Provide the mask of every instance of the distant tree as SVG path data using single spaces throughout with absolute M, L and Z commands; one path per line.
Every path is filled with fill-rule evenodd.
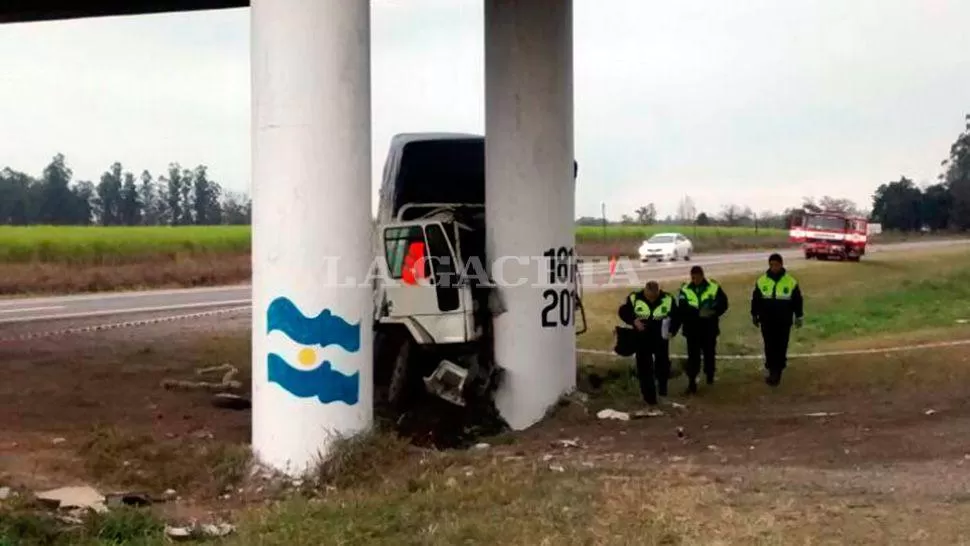
M 874 221 L 881 223 L 884 229 L 907 231 L 915 231 L 921 229 L 923 224 L 921 216 L 923 208 L 923 195 L 919 188 L 915 186 L 911 180 L 902 176 L 899 181 L 883 184 L 878 187 L 874 195 L 871 217 Z
M 943 164 L 946 168 L 946 172 L 942 176 L 943 182 L 949 190 L 951 202 L 949 218 L 953 227 L 962 230 L 970 229 L 970 114 L 966 114 L 965 119 L 965 129 L 958 137 L 951 147 L 949 157 Z
M 712 222 L 709 216 L 704 212 L 702 212 L 697 215 L 695 222 L 697 226 L 709 226 Z
M 651 203 L 645 206 L 642 206 L 635 211 L 638 223 L 642 225 L 651 225 L 655 223 L 657 214 L 655 205 Z
M 222 202 L 223 222 L 232 225 L 245 225 L 251 223 L 251 201 L 244 195 L 232 192 L 227 192 L 224 197 Z M 599 225 L 598 223 L 591 225 Z
M 950 225 L 950 217 L 953 206 L 953 197 L 945 184 L 942 183 L 926 187 L 923 191 L 920 213 L 920 216 L 924 225 L 932 230 L 942 230 L 947 229 Z
M 36 180 L 24 173 L 12 170 L 8 167 L 0 171 L 0 224 L 13 225 L 27 225 L 36 221 L 36 203 L 32 202 L 33 193 L 37 192 L 38 184 Z
M 726 206 L 722 209 L 721 218 L 727 226 L 737 226 L 740 222 L 742 215 L 742 209 L 737 205 L 731 204 Z
M 116 161 L 107 172 L 102 174 L 100 181 L 96 188 L 95 210 L 100 224 L 106 226 L 122 225 L 122 165 Z
M 121 189 L 120 218 L 120 222 L 125 225 L 131 226 L 140 224 L 142 215 L 142 203 L 140 199 L 138 188 L 136 184 L 134 175 L 129 171 L 124 174 L 124 181 Z
M 73 201 L 72 207 L 73 211 L 70 223 L 76 225 L 90 225 L 95 219 L 95 213 L 93 205 L 96 195 L 96 189 L 94 184 L 89 181 L 80 181 L 75 183 L 71 189 L 72 193 Z
M 57 153 L 49 165 L 44 169 L 42 178 L 38 187 L 39 199 L 36 219 L 33 221 L 45 224 L 68 224 L 75 215 L 72 205 L 74 201 L 69 185 L 73 174 L 67 166 L 63 154 Z
M 623 214 L 621 218 L 621 224 L 626 225 L 630 225 L 634 224 L 634 218 L 626 214 Z
M 677 213 L 677 221 L 683 224 L 692 224 L 696 219 L 696 208 L 692 199 L 689 195 L 687 195 L 679 202 Z

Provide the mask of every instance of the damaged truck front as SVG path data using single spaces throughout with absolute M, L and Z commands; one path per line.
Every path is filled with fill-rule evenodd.
M 493 359 L 492 317 L 502 310 L 496 292 L 489 279 L 485 246 L 485 142 L 483 136 L 457 133 L 417 133 L 396 135 L 391 142 L 383 173 L 376 228 L 376 254 L 383 271 L 374 277 L 375 402 L 397 414 L 405 411 L 427 393 L 461 407 L 489 402 L 501 379 L 501 369 Z M 581 300 L 578 295 L 575 303 L 582 314 Z

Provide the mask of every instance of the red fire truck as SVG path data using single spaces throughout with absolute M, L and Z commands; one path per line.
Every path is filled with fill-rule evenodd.
M 792 216 L 790 231 L 790 242 L 802 244 L 806 259 L 816 258 L 821 259 L 837 258 L 857 262 L 865 252 L 868 239 L 868 221 L 864 218 L 836 211 L 811 212 L 803 211 Z

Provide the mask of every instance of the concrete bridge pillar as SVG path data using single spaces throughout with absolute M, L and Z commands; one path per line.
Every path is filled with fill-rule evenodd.
M 363 283 L 372 260 L 371 182 L 370 0 L 251 0 L 253 252 L 252 443 L 256 458 L 276 469 L 297 475 L 327 453 L 335 434 L 351 434 L 368 428 L 372 422 L 372 303 L 370 289 Z
M 507 370 L 504 383 L 497 394 L 497 406 L 504 419 L 516 430 L 536 423 L 559 396 L 575 387 L 575 302 L 576 279 L 574 275 L 574 183 L 572 0 L 485 0 L 486 194 L 487 251 L 493 263 L 491 274 L 496 281 L 507 283 L 499 290 L 507 310 L 495 322 L 496 361 Z

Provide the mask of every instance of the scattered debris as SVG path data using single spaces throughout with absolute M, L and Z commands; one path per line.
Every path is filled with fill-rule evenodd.
M 242 383 L 234 379 L 238 373 L 238 369 L 230 364 L 226 363 L 219 366 L 196 369 L 196 375 L 200 376 L 220 372 L 224 372 L 221 382 L 217 383 L 213 382 L 180 380 L 167 379 L 162 381 L 161 386 L 166 389 L 189 390 L 206 390 L 219 393 L 220 392 L 238 390 L 242 388 Z
M 624 421 L 629 421 L 631 416 L 627 413 L 611 409 L 603 409 L 597 413 L 597 418 L 605 420 L 608 419 L 612 419 Z
M 485 450 L 491 447 L 489 443 L 481 442 L 473 446 L 473 449 L 478 450 Z
M 164 493 L 165 498 L 166 497 L 175 497 L 177 494 L 176 490 L 172 489 L 167 489 Z
M 67 441 L 65 438 L 61 437 L 57 437 L 57 438 L 52 439 L 52 444 L 55 445 L 59 445 L 66 442 Z
M 219 524 L 205 524 L 201 526 L 203 534 L 208 537 L 221 538 L 227 536 L 235 531 L 235 527 L 233 525 L 225 523 L 221 523 Z
M 670 462 L 681 462 L 685 460 L 685 457 L 679 456 L 672 456 L 668 458 L 669 463 Z
M 810 417 L 829 417 L 834 416 L 841 415 L 842 412 L 815 412 L 811 413 L 807 413 L 803 416 Z
M 11 497 L 12 491 L 10 487 L 9 487 L 0 487 L 0 501 L 6 500 Z
M 100 492 L 88 486 L 78 486 L 76 487 L 66 487 L 38 493 L 35 495 L 37 499 L 55 508 L 66 509 L 76 508 L 91 509 L 97 512 L 102 513 L 107 512 L 106 499 Z
M 645 410 L 638 410 L 632 413 L 633 418 L 641 418 L 658 417 L 666 415 L 662 410 L 656 409 L 649 409 Z
M 554 457 L 553 455 L 549 454 L 545 454 L 544 456 L 543 454 L 542 460 L 543 462 L 547 462 L 553 459 Z
M 555 464 L 554 465 L 550 465 L 549 469 L 555 472 L 561 473 L 565 472 L 565 468 L 561 465 Z
M 105 502 L 108 507 L 131 506 L 147 506 L 152 504 L 152 500 L 147 494 L 135 493 L 122 493 L 118 494 L 110 494 L 105 496 L 106 498 Z
M 687 406 L 683 404 L 676 402 L 670 402 L 671 407 L 675 409 L 686 410 Z
M 970 319 L 957 319 L 956 322 L 958 324 L 970 324 Z
M 684 428 L 682 426 L 678 426 L 676 430 L 677 437 L 682 439 L 686 437 L 686 433 Z
M 581 446 L 579 438 L 575 438 L 573 439 L 561 439 L 554 442 L 553 441 L 553 445 L 565 448 L 580 448 Z
M 718 451 L 718 446 L 711 444 L 713 445 L 707 445 L 707 449 L 710 451 Z
M 215 394 L 212 399 L 213 406 L 224 409 L 239 410 L 246 410 L 251 409 L 252 404 L 251 400 L 245 397 L 230 393 L 223 393 L 225 392 Z
M 936 413 L 937 413 L 935 409 L 927 409 L 924 413 L 925 415 L 930 416 L 935 414 Z

